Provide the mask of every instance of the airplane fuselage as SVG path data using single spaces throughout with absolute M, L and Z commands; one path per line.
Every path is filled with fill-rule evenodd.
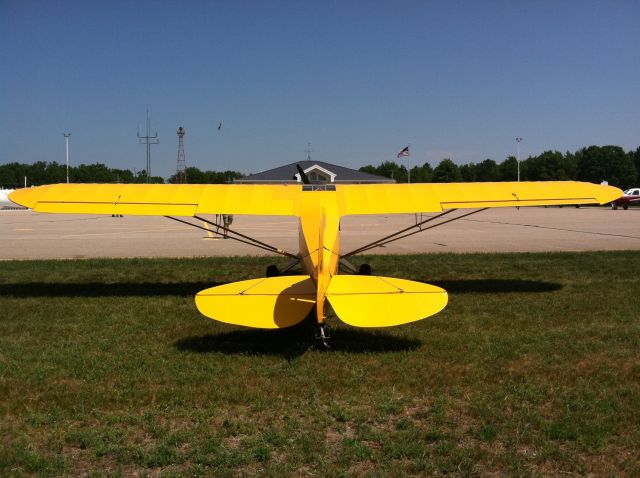
M 302 198 L 299 233 L 299 247 L 301 263 L 306 273 L 310 275 L 316 286 L 317 291 L 316 306 L 317 318 L 319 323 L 324 323 L 325 296 L 332 277 L 337 274 L 339 261 L 339 232 L 340 218 L 337 205 L 335 191 L 309 190 L 306 194 L 302 194 Z

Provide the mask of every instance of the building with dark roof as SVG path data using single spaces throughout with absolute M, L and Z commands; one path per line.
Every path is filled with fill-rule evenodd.
M 320 161 L 299 161 L 234 180 L 234 183 L 255 184 L 269 184 L 300 183 L 302 182 L 296 166 L 299 165 L 305 173 L 312 183 L 363 183 L 367 184 L 378 183 L 395 183 L 395 180 L 389 178 L 368 173 Z

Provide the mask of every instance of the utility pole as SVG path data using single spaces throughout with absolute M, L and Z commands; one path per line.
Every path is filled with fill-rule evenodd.
M 520 144 L 524 138 L 520 137 L 516 137 L 517 147 L 517 181 L 520 182 Z
M 159 144 L 157 130 L 152 137 L 150 134 L 150 123 L 149 110 L 147 106 L 146 115 L 146 135 L 142 136 L 138 128 L 137 136 L 140 142 L 141 143 L 146 145 L 146 175 L 147 183 L 151 182 L 150 181 L 151 173 L 151 144 Z
M 63 133 L 64 139 L 65 137 L 66 155 L 66 181 L 68 185 L 69 183 L 69 138 L 71 135 L 71 133 Z

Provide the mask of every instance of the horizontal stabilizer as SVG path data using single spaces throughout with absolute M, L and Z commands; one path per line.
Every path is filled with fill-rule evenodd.
M 395 278 L 372 276 L 340 275 L 332 277 L 326 296 L 338 318 L 349 325 L 360 327 L 383 327 L 399 325 L 419 320 L 435 314 L 442 310 L 448 302 L 448 296 L 445 290 L 435 286 L 418 282 Z
M 316 288 L 310 276 L 282 276 L 268 278 L 254 279 L 231 283 L 203 290 L 197 294 L 195 300 L 197 308 L 203 315 L 221 322 L 249 327 L 269 329 L 290 327 L 299 323 L 309 314 L 316 302 Z

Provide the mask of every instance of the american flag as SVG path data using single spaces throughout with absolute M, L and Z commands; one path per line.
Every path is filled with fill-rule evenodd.
M 409 146 L 408 146 L 404 148 L 397 154 L 397 158 L 408 156 L 410 156 Z

